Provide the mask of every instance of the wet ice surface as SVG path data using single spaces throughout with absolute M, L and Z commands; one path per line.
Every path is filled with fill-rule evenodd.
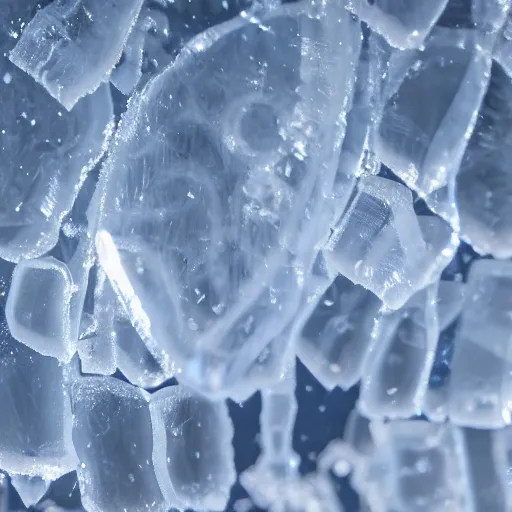
M 511 508 L 512 428 L 511 424 L 512 236 L 509 229 L 512 86 L 510 0 L 336 0 L 180 1 L 5 0 L 0 4 L 0 419 L 0 512 L 32 506 L 34 510 L 136 511 L 321 512 L 508 512 Z

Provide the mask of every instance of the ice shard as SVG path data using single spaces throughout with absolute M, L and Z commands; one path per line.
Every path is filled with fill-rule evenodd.
M 35 260 L 23 260 L 15 267 L 6 305 L 6 316 L 9 329 L 14 338 L 43 355 L 55 357 L 63 362 L 69 362 L 76 349 L 76 338 L 72 337 L 70 318 L 70 307 L 73 283 L 68 267 L 64 264 L 52 257 L 45 257 Z
M 374 325 L 380 315 L 382 303 L 373 293 L 354 283 L 340 274 L 324 294 L 311 314 L 297 339 L 296 346 L 297 353 L 301 360 L 326 389 L 332 389 L 337 385 L 346 390 L 357 383 L 361 377 L 361 371 L 364 359 L 371 344 Z
M 9 55 L 10 60 L 39 83 L 68 110 L 72 109 L 79 99 L 93 92 L 104 82 L 108 81 L 111 72 L 121 56 L 122 51 L 131 29 L 139 14 L 143 0 L 125 0 L 121 2 L 114 0 L 58 0 L 37 11 L 34 17 L 24 29 L 18 42 Z
M 484 98 L 477 122 L 457 177 L 457 195 L 461 228 L 461 236 L 472 245 L 475 250 L 483 254 L 490 254 L 499 258 L 510 258 L 512 254 L 512 230 L 507 220 L 512 213 L 510 198 L 512 191 L 512 173 L 508 164 L 512 156 L 512 75 L 508 75 L 498 63 L 493 63 L 489 87 Z
M 439 328 L 439 337 L 427 387 L 422 402 L 421 411 L 429 420 L 439 422 L 446 421 L 448 414 L 448 404 L 455 332 L 460 322 L 466 290 L 466 286 L 462 282 L 448 281 L 440 281 L 436 306 Z
M 372 334 L 373 342 L 363 363 L 361 391 L 357 408 L 366 416 L 372 418 L 408 418 L 421 412 L 421 406 L 429 378 L 439 334 L 436 306 L 436 285 L 431 285 L 417 294 L 399 311 L 380 316 L 376 322 Z
M 435 217 L 417 217 L 414 212 L 411 191 L 401 184 L 381 177 L 367 176 L 359 180 L 357 193 L 346 211 L 334 228 L 332 235 L 326 245 L 325 256 L 329 265 L 356 284 L 360 284 L 375 294 L 388 308 L 397 309 L 404 305 L 415 292 L 438 279 L 441 272 L 451 259 L 458 245 L 458 239 L 448 224 Z
M 16 490 L 24 504 L 27 508 L 38 503 L 46 493 L 50 485 L 50 482 L 45 480 L 40 477 L 30 477 L 23 475 L 13 475 L 11 478 L 11 483 Z
M 472 264 L 468 280 L 461 322 L 454 341 L 454 351 L 449 392 L 448 413 L 450 420 L 457 424 L 477 428 L 498 428 L 511 423 L 512 397 L 511 365 L 512 361 L 511 343 L 512 319 L 510 312 L 512 308 L 512 265 L 511 261 L 479 260 Z
M 384 106 L 377 139 L 377 154 L 383 163 L 411 188 L 427 201 L 434 210 L 440 213 L 456 227 L 458 221 L 454 203 L 454 180 L 465 151 L 469 136 L 474 128 L 481 102 L 487 87 L 491 63 L 491 53 L 479 31 L 437 27 L 426 42 L 424 51 L 393 52 L 389 62 L 387 85 L 383 93 Z
M 153 426 L 153 460 L 157 478 L 168 505 L 181 510 L 188 509 L 223 511 L 229 499 L 230 490 L 236 479 L 236 473 L 234 465 L 234 453 L 232 445 L 233 428 L 226 404 L 222 402 L 212 402 L 180 385 L 163 388 L 151 396 L 151 414 Z
M 305 274 L 310 272 L 320 240 L 327 238 L 333 206 L 330 199 L 344 128 L 345 107 L 349 102 L 360 39 L 360 27 L 338 1 L 327 1 L 316 12 L 308 2 L 281 6 L 262 14 L 259 25 L 240 17 L 208 30 L 189 42 L 169 67 L 132 98 L 117 135 L 116 144 L 104 166 L 100 188 L 106 191 L 96 241 L 100 262 L 141 338 L 155 357 L 164 350 L 180 371 L 180 381 L 218 397 L 251 365 L 278 332 L 282 332 L 299 308 Z
M 410 48 L 420 48 L 447 4 L 449 0 L 433 0 L 426 2 L 422 0 L 350 0 L 349 5 L 350 10 L 368 24 L 370 28 L 384 37 L 389 44 L 402 50 Z
M 102 376 L 100 377 L 80 377 L 73 385 L 72 399 L 74 412 L 73 421 L 73 441 L 79 460 L 77 471 L 83 506 L 90 512 L 118 512 L 126 509 L 135 512 L 166 512 L 169 508 L 166 504 L 159 487 L 152 461 L 153 444 L 152 427 L 149 406 L 149 397 L 146 392 L 114 378 Z

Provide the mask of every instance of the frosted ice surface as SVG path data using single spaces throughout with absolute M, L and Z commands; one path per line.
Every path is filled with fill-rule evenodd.
M 63 362 L 69 362 L 76 350 L 76 337 L 72 336 L 70 318 L 70 304 L 73 291 L 73 284 L 72 277 L 67 266 L 53 257 L 45 257 L 38 259 L 21 261 L 15 268 L 12 278 L 12 282 L 8 295 L 6 307 L 6 317 L 10 331 L 14 338 L 43 355 L 55 357 Z
M 183 510 L 188 508 L 221 511 L 225 508 L 229 498 L 231 486 L 236 482 L 236 473 L 234 465 L 234 453 L 232 444 L 233 428 L 226 404 L 222 402 L 212 402 L 180 385 L 163 388 L 151 396 L 151 414 L 153 425 L 153 458 L 157 478 L 168 505 Z
M 320 300 L 302 330 L 296 344 L 298 356 L 325 388 L 332 389 L 337 385 L 346 390 L 359 381 L 364 358 L 371 343 L 374 324 L 380 313 L 382 302 L 371 292 L 358 285 L 353 284 L 349 279 L 339 275 Z
M 490 83 L 481 108 L 476 126 L 470 141 L 457 178 L 457 196 L 460 215 L 461 236 L 473 245 L 474 250 L 484 254 L 489 253 L 498 258 L 508 258 L 512 256 L 512 229 L 508 220 L 512 212 L 510 197 L 512 190 L 512 173 L 508 163 L 512 157 L 512 75 L 508 75 L 496 61 L 492 67 Z
M 459 241 L 448 225 L 436 217 L 416 217 L 413 208 L 411 191 L 401 184 L 387 179 L 368 175 L 360 180 L 357 193 L 346 212 L 337 224 L 324 252 L 329 265 L 355 283 L 363 286 L 371 291 L 381 299 L 388 308 L 395 309 L 401 307 L 418 290 L 439 278 L 440 273 L 452 258 Z
M 469 275 L 461 322 L 454 341 L 454 351 L 449 394 L 449 418 L 456 424 L 482 428 L 497 428 L 511 422 L 511 398 L 512 390 L 511 369 L 512 359 L 511 346 L 512 318 L 510 314 L 512 307 L 512 261 L 478 260 L 473 263 Z
M 241 363 L 250 365 L 278 332 L 282 332 L 299 307 L 304 274 L 310 271 L 317 243 L 328 235 L 328 219 L 322 232 L 316 222 L 332 212 L 331 193 L 343 133 L 342 108 L 348 104 L 361 29 L 339 2 L 328 2 L 313 16 L 306 4 L 285 5 L 269 11 L 257 24 L 238 18 L 206 31 L 188 43 L 175 62 L 133 97 L 119 129 L 115 147 L 105 165 L 101 186 L 107 191 L 96 241 L 100 262 L 130 315 L 130 320 L 153 355 L 164 350 L 181 370 L 181 381 L 216 396 L 229 387 Z M 300 214 L 307 207 L 309 216 Z
M 152 461 L 153 441 L 148 395 L 144 391 L 111 377 L 80 377 L 73 385 L 73 440 L 79 460 L 77 472 L 83 506 L 90 512 L 118 512 L 124 510 L 139 512 L 147 511 L 166 512 L 168 508 L 160 491 Z
M 79 99 L 95 91 L 103 82 L 108 81 L 111 72 L 121 55 L 125 42 L 142 6 L 143 0 L 124 0 L 120 2 L 113 0 L 58 0 L 37 11 L 34 17 L 24 29 L 18 42 L 9 55 L 10 60 L 17 66 L 31 76 L 68 110 L 72 109 Z M 117 20 L 113 25 L 112 19 Z
M 48 490 L 50 482 L 45 480 L 40 477 L 30 477 L 23 475 L 12 475 L 11 482 L 14 487 L 27 508 L 38 503 Z
M 350 0 L 349 8 L 371 27 L 370 28 L 385 37 L 389 44 L 400 49 L 415 48 L 421 47 L 425 39 L 448 3 L 448 0 Z
M 386 423 L 372 422 L 370 427 L 376 447 L 375 452 L 370 459 L 366 480 L 359 480 L 364 487 L 360 489 L 370 504 L 371 510 L 376 512 L 392 510 L 398 512 L 415 512 L 469 510 L 467 477 L 463 457 L 463 440 L 460 430 L 448 424 L 434 424 L 423 421 L 411 421 L 399 420 Z
M 502 28 L 512 4 L 511 4 L 510 0 L 471 0 L 471 16 L 473 21 L 477 28 L 490 35 L 495 36 L 498 31 Z
M 0 467 L 10 473 L 39 477 L 51 481 L 74 469 L 76 465 L 76 457 L 71 438 L 71 410 L 67 388 L 67 378 L 65 370 L 55 358 L 43 356 L 11 338 L 3 324 L 0 339 L 0 420 Z
M 447 189 L 445 201 L 451 204 L 451 223 L 456 224 L 456 214 L 453 210 L 453 183 L 467 144 L 468 136 L 472 131 L 488 81 L 491 62 L 490 53 L 479 37 L 479 32 L 461 29 L 450 29 L 437 27 L 427 40 L 424 51 L 395 52 L 390 58 L 388 83 L 384 95 L 385 105 L 380 125 L 376 151 L 382 162 L 423 198 L 435 193 L 432 202 L 434 206 L 441 191 Z
M 381 315 L 376 322 L 372 335 L 373 340 L 362 368 L 362 381 L 358 408 L 366 416 L 372 418 L 406 418 L 420 413 L 423 397 L 427 386 L 439 334 L 436 307 L 437 286 L 433 285 L 421 291 L 411 299 L 411 305 L 407 304 L 400 310 L 386 315 Z

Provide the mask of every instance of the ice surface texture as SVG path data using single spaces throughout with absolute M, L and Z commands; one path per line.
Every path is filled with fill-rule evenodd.
M 260 0 L 256 1 L 184 0 L 6 0 L 0 1 L 0 500 L 0 512 L 7 512 L 5 474 L 26 506 L 54 498 L 55 480 L 69 477 L 79 489 L 81 505 L 89 512 L 204 510 L 247 512 L 252 505 L 274 512 L 343 512 L 334 477 L 347 477 L 365 512 L 507 512 L 512 509 L 509 472 L 512 466 L 512 227 L 512 3 L 508 0 Z M 322 440 L 303 458 L 304 446 L 316 444 L 299 430 L 304 391 L 297 356 L 326 390 L 359 388 L 342 439 L 334 439 L 315 460 Z M 236 414 L 256 391 L 261 395 L 258 449 L 249 465 L 240 463 Z M 317 438 L 326 425 L 311 418 Z M 54 510 L 50 500 L 39 508 Z

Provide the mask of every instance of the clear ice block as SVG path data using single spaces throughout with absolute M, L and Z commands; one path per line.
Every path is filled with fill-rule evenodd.
M 511 198 L 512 194 L 512 172 L 509 163 L 512 158 L 512 75 L 508 75 L 498 63 L 493 63 L 489 87 L 484 98 L 477 122 L 457 177 L 457 195 L 460 220 L 461 236 L 470 243 L 475 250 L 483 254 L 491 254 L 498 258 L 512 258 L 512 229 L 508 220 L 512 212 Z
M 491 62 L 491 54 L 479 32 L 470 30 L 437 27 L 426 42 L 424 51 L 394 52 L 390 58 L 387 83 L 384 93 L 384 107 L 376 143 L 376 151 L 383 164 L 390 168 L 395 174 L 429 203 L 437 211 L 447 217 L 453 225 L 458 225 L 453 203 L 454 180 L 476 120 L 482 99 L 487 87 Z
M 322 297 L 308 319 L 296 341 L 297 354 L 302 361 L 325 388 L 331 389 L 337 386 L 347 389 L 356 384 L 361 377 L 361 369 L 368 349 L 372 341 L 372 334 L 374 323 L 380 315 L 382 303 L 373 293 L 339 275 Z
M 43 356 L 10 337 L 4 323 L 2 330 L 0 349 L 0 430 L 0 467 L 13 475 L 24 475 L 30 477 L 39 477 L 48 481 L 52 481 L 75 468 L 77 460 L 71 437 L 72 416 L 68 392 L 68 381 L 67 372 L 55 358 Z
M 180 385 L 163 388 L 151 396 L 151 414 L 153 425 L 153 460 L 159 484 L 169 506 L 182 510 L 190 508 L 204 510 L 224 511 L 229 499 L 231 486 L 236 482 L 236 471 L 234 465 L 234 453 L 232 444 L 233 428 L 226 404 L 222 402 L 212 402 Z
M 421 412 L 421 407 L 428 381 L 439 334 L 436 305 L 436 285 L 432 285 L 417 294 L 399 311 L 380 316 L 376 322 L 372 335 L 373 340 L 363 364 L 361 390 L 357 408 L 368 418 L 408 418 Z
M 334 228 L 333 234 L 327 243 L 324 253 L 329 265 L 356 284 L 360 284 L 378 296 L 388 308 L 397 309 L 404 305 L 415 292 L 438 279 L 441 272 L 451 259 L 458 245 L 458 239 L 448 224 L 436 217 L 417 217 L 413 209 L 412 192 L 402 184 L 384 178 L 373 176 L 360 178 L 357 193 L 346 212 Z
M 38 259 L 21 261 L 14 270 L 6 304 L 6 316 L 9 329 L 14 338 L 43 355 L 54 357 L 65 363 L 69 362 L 76 350 L 76 339 L 71 330 L 70 307 L 73 291 L 73 282 L 71 274 L 67 266 L 53 257 L 45 257 Z
M 163 350 L 181 371 L 180 381 L 217 397 L 233 384 L 233 379 L 251 365 L 277 333 L 285 329 L 300 305 L 305 273 L 310 272 L 319 241 L 328 235 L 329 216 L 333 210 L 331 195 L 343 133 L 344 106 L 348 104 L 360 40 L 360 27 L 338 1 L 327 1 L 317 10 L 307 3 L 280 6 L 261 15 L 259 25 L 241 17 L 212 28 L 190 41 L 172 64 L 132 98 L 117 135 L 116 144 L 104 166 L 100 189 L 105 191 L 96 240 L 99 259 L 137 331 L 155 358 Z
M 510 10 L 496 39 L 493 55 L 496 60 L 503 68 L 508 75 L 512 78 L 512 10 Z
M 72 395 L 73 409 L 73 441 L 79 460 L 77 471 L 82 503 L 89 512 L 118 512 L 123 510 L 137 512 L 167 512 L 168 508 L 159 487 L 152 461 L 153 444 L 152 427 L 149 405 L 149 394 L 115 378 L 102 376 L 100 377 L 81 377 L 74 382 Z
M 448 0 L 355 0 L 350 0 L 349 9 L 367 23 L 372 30 L 382 35 L 390 45 L 403 50 L 409 48 L 420 48 L 447 4 Z
M 477 428 L 498 428 L 511 423 L 512 401 L 512 353 L 511 349 L 512 329 L 512 261 L 478 260 L 472 264 L 468 280 L 461 322 L 454 341 L 454 351 L 450 382 L 448 410 L 450 420 L 457 424 Z
M 113 0 L 58 0 L 37 11 L 34 17 L 23 30 L 18 42 L 9 55 L 9 60 L 39 83 L 68 110 L 72 109 L 79 99 L 93 92 L 104 82 L 108 81 L 111 72 L 120 57 L 127 38 L 139 14 L 143 0 L 124 0 L 120 2 Z
M 416 512 L 470 510 L 468 500 L 469 489 L 464 458 L 464 444 L 461 431 L 456 427 L 446 424 L 434 424 L 423 421 L 400 420 L 387 423 L 372 422 L 370 427 L 376 447 L 375 452 L 370 460 L 370 472 L 362 490 L 373 511 Z

